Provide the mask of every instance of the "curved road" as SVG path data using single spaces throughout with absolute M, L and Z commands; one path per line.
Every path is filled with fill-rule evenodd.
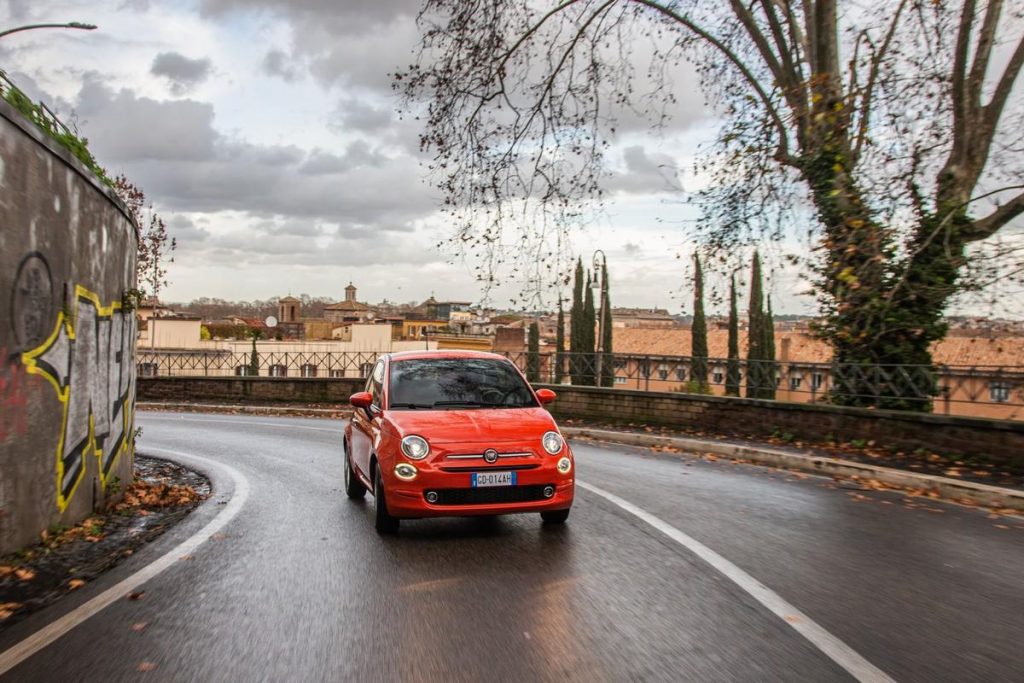
M 143 584 L 141 600 L 118 599 L 10 670 L 3 680 L 321 681 L 328 680 L 475 681 L 486 680 L 855 681 L 842 665 L 844 652 L 878 668 L 860 679 L 910 681 L 1012 681 L 1024 676 L 1024 521 L 988 518 L 985 512 L 933 502 L 906 503 L 900 494 L 850 491 L 826 479 L 619 447 L 575 444 L 578 479 L 625 502 L 579 488 L 571 518 L 565 527 L 543 527 L 537 515 L 405 522 L 398 537 L 377 537 L 368 502 L 348 502 L 341 489 L 340 421 L 198 414 L 139 413 L 140 452 L 178 458 L 191 453 L 231 467 L 247 481 L 247 498 L 221 467 L 213 471 L 216 495 L 178 527 L 110 573 L 0 636 L 0 653 L 139 570 L 244 500 L 238 514 L 210 539 Z M 679 541 L 684 536 L 761 583 L 744 585 Z M 781 616 L 756 597 L 762 584 L 802 614 Z M 802 633 L 814 631 L 837 646 L 832 650 Z

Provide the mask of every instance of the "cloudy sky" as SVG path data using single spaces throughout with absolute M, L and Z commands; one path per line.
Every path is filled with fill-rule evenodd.
M 99 25 L 96 31 L 40 30 L 23 32 L 0 40 L 0 64 L 25 91 L 50 103 L 86 137 L 98 161 L 112 174 L 124 173 L 145 191 L 179 243 L 164 300 L 181 301 L 203 296 L 246 300 L 301 293 L 340 298 L 349 280 L 357 284 L 361 301 L 413 301 L 429 297 L 480 301 L 481 291 L 471 275 L 473 265 L 454 261 L 435 246 L 447 232 L 422 166 L 416 122 L 398 120 L 388 73 L 408 62 L 417 39 L 414 0 L 98 0 L 89 3 L 42 0 L 8 0 L 0 8 L 0 28 L 40 21 L 81 21 Z M 609 255 L 614 305 L 667 307 L 674 313 L 690 309 L 684 262 L 692 251 L 679 225 L 695 216 L 682 204 L 680 192 L 697 181 L 686 174 L 698 145 L 711 139 L 715 123 L 687 72 L 677 74 L 683 96 L 670 128 L 658 136 L 640 125 L 617 139 L 610 155 L 616 175 L 608 182 L 613 196 L 606 213 L 574 241 L 586 260 L 596 247 Z M 778 312 L 802 313 L 814 310 L 796 277 L 779 272 L 770 286 Z M 516 288 L 509 284 L 491 296 L 492 305 L 507 305 Z

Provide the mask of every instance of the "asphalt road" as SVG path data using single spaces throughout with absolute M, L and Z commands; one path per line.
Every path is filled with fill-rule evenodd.
M 568 524 L 543 528 L 537 515 L 405 522 L 398 537 L 382 538 L 373 531 L 371 504 L 346 500 L 341 489 L 340 423 L 326 420 L 140 412 L 141 453 L 191 453 L 228 465 L 246 478 L 249 493 L 237 515 L 210 539 L 143 585 L 141 600 L 118 599 L 9 671 L 4 680 L 318 681 L 323 680 L 475 681 L 842 681 L 854 679 L 829 655 L 710 563 L 629 511 L 592 491 L 580 489 Z M 905 503 L 900 494 L 847 490 L 826 479 L 635 449 L 575 443 L 578 478 L 627 501 L 694 539 L 749 574 L 845 646 L 897 681 L 1024 681 L 1024 521 L 988 518 L 985 512 L 934 502 Z M 160 557 L 243 498 L 230 476 L 213 471 L 216 494 L 184 523 L 109 574 L 0 636 L 0 653 Z

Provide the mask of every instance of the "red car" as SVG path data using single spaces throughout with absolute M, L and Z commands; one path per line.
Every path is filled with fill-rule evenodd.
M 509 359 L 489 353 L 462 351 L 393 353 L 379 358 L 363 391 L 351 396 L 354 413 L 344 433 L 344 475 L 347 496 L 356 500 L 371 491 L 374 497 L 375 525 L 379 533 L 396 533 L 401 519 L 449 516 L 495 515 L 538 511 L 545 523 L 565 523 L 574 497 L 574 459 L 554 420 L 543 406 L 556 398 L 552 390 L 534 390 Z

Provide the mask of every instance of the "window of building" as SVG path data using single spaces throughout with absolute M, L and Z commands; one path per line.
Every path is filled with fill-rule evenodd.
M 360 369 L 360 377 L 369 377 L 373 369 L 374 365 L 371 363 L 363 363 Z
M 620 377 L 616 376 L 614 380 L 616 385 L 617 384 L 626 384 L 627 382 L 627 378 L 625 377 Z
M 681 367 L 676 370 L 676 376 L 677 380 L 681 381 L 685 381 L 686 375 L 685 368 Z
M 812 374 L 811 381 L 811 386 L 812 390 L 817 390 L 822 387 L 824 378 L 822 373 L 816 372 Z
M 344 378 L 344 371 L 339 369 L 333 369 L 329 371 L 329 376 L 332 378 Z
M 234 372 L 235 376 L 246 376 L 250 374 L 249 370 L 250 370 L 249 366 L 245 365 L 240 365 L 235 368 Z
M 790 390 L 797 390 L 800 388 L 802 381 L 802 377 L 796 376 L 790 378 L 789 382 Z
M 659 369 L 658 374 L 659 375 L 659 379 L 663 380 L 667 380 L 669 374 L 667 370 L 663 369 Z
M 269 371 L 269 376 L 274 377 L 283 377 L 287 376 L 287 366 L 280 364 L 275 364 L 270 366 Z
M 1006 382 L 996 381 L 990 383 L 990 399 L 995 402 L 1006 402 L 1010 400 L 1011 386 Z
M 715 371 L 713 374 L 713 379 L 714 383 L 718 384 L 722 384 L 724 380 L 724 374 L 720 371 Z
M 155 377 L 158 373 L 158 364 L 151 362 L 142 362 L 144 363 L 139 363 L 137 368 L 139 376 L 146 377 Z
M 317 366 L 312 364 L 303 364 L 300 370 L 301 377 L 317 377 Z

